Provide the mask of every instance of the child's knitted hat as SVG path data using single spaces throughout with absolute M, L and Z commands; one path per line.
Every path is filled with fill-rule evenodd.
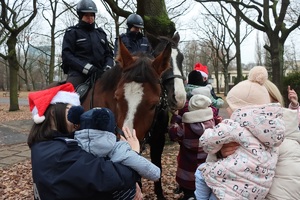
M 80 105 L 79 95 L 75 92 L 73 85 L 71 83 L 67 83 L 55 87 L 39 91 L 29 93 L 28 98 L 29 102 L 30 110 L 32 113 L 33 117 L 33 121 L 37 124 L 38 124 L 42 123 L 45 119 L 45 118 L 44 114 L 50 104 L 62 103 L 74 105 Z
M 82 114 L 82 109 L 77 106 L 72 106 L 69 111 L 68 116 L 68 120 L 73 123 L 78 124 L 79 120 L 78 119 L 80 115 L 80 129 L 93 129 L 111 132 L 115 133 L 116 124 L 114 115 L 112 111 L 110 109 L 106 108 L 101 108 L 99 107 L 93 108 L 87 111 Z
M 269 94 L 267 90 L 264 85 L 264 84 L 268 78 L 268 74 L 266 68 L 261 66 L 256 66 L 251 69 L 249 73 L 248 80 L 243 81 L 234 86 L 228 93 L 226 99 L 227 102 L 230 108 L 234 111 L 237 109 L 247 106 L 252 105 L 259 105 L 264 104 L 271 103 Z
M 213 112 L 211 107 L 208 106 L 210 106 L 212 102 L 211 102 L 210 98 L 200 94 L 195 94 L 197 95 L 193 95 L 189 101 L 188 110 L 190 111 L 184 113 L 182 118 L 182 122 L 187 123 L 192 123 L 201 122 L 209 120 L 213 118 Z

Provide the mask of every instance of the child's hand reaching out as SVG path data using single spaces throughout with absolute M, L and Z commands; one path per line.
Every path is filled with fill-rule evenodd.
M 290 101 L 293 107 L 299 106 L 298 105 L 298 98 L 297 93 L 293 90 L 295 89 L 291 89 L 289 85 L 288 87 L 288 98 Z
M 131 132 L 129 128 L 127 127 L 123 127 L 122 130 L 124 133 L 125 139 L 122 135 L 121 138 L 121 140 L 126 141 L 128 142 L 132 149 L 133 150 L 137 152 L 138 154 L 140 151 L 140 145 L 139 141 L 136 136 L 136 132 L 134 128 L 132 132 Z

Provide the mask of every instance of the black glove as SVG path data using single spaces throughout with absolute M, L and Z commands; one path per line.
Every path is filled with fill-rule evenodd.
M 96 67 L 93 66 L 89 69 L 88 74 L 89 75 L 99 72 L 98 71 L 100 70 Z

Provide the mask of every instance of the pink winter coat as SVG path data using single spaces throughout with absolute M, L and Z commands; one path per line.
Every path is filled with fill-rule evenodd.
M 251 106 L 238 109 L 231 115 L 231 119 L 224 120 L 213 129 L 207 129 L 199 140 L 199 146 L 203 147 L 203 150 L 210 154 L 214 154 L 220 150 L 223 144 L 234 142 L 238 142 L 240 146 L 235 153 L 228 157 L 214 162 L 208 162 L 200 169 L 207 184 L 212 190 L 219 200 L 227 200 L 234 199 L 238 200 L 245 199 L 263 199 L 267 194 L 271 186 L 278 157 L 278 147 L 282 142 L 284 138 L 285 127 L 282 119 L 283 110 L 279 104 L 265 104 L 267 105 Z

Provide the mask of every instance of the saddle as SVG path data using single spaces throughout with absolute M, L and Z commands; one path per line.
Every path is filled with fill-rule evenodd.
M 75 90 L 75 91 L 79 94 L 80 98 L 81 103 L 85 98 L 91 86 L 91 77 L 89 77 L 86 81 L 78 85 Z
M 95 83 L 97 79 L 101 77 L 104 72 L 105 71 L 100 71 L 98 72 L 93 74 L 84 82 L 78 85 L 75 90 L 79 95 L 80 96 L 80 100 L 82 103 L 86 96 L 90 88 L 91 89 L 92 87 L 92 97 L 94 93 L 94 88 L 93 88 Z M 94 102 L 91 102 L 91 106 L 93 103 Z

